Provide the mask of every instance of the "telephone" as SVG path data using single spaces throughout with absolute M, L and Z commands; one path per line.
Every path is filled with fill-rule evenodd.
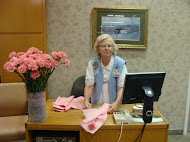
M 125 110 L 121 111 L 113 112 L 114 119 L 116 124 L 121 124 L 122 122 L 125 123 L 131 124 L 132 123 L 132 119 L 131 115 L 130 115 L 128 110 Z

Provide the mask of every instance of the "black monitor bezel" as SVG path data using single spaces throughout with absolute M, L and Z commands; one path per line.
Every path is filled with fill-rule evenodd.
M 130 85 L 128 85 L 130 81 L 129 80 L 133 79 L 134 81 L 134 78 L 143 78 L 150 81 L 153 80 L 154 80 L 153 85 L 154 96 L 153 96 L 154 98 L 153 99 L 154 101 L 158 101 L 161 94 L 161 92 L 163 84 L 165 78 L 166 72 L 142 72 L 138 73 L 127 73 L 125 79 L 123 94 L 122 104 L 128 104 L 143 103 L 144 101 L 144 95 L 146 94 L 142 95 L 144 91 L 142 88 L 142 90 L 138 90 L 138 93 L 134 91 L 134 90 L 132 91 L 136 93 L 133 95 L 127 95 L 127 94 L 129 91 L 128 87 L 132 86 Z M 140 86 L 139 84 L 142 84 L 142 79 L 139 83 L 138 85 L 137 83 L 135 84 L 139 87 Z M 131 100 L 131 96 L 135 98 L 135 97 L 138 99 L 134 100 Z M 159 82 L 154 82 L 157 80 L 159 80 Z M 155 86 L 155 85 L 158 87 L 157 89 Z M 157 92 L 160 91 L 160 93 Z M 132 92 L 131 90 L 130 92 Z M 150 83 L 151 85 L 151 82 Z M 137 94 L 139 95 L 136 95 Z

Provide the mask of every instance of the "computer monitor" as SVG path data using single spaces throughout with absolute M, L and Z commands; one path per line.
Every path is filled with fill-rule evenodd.
M 126 74 L 124 89 L 123 96 L 122 104 L 142 103 L 144 102 L 144 100 L 145 94 L 150 96 L 153 95 L 153 101 L 158 101 L 159 98 L 161 94 L 161 91 L 165 76 L 166 73 L 164 72 L 144 72 L 140 73 L 130 73 Z

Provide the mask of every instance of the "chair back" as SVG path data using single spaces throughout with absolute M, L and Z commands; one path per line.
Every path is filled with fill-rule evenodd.
M 74 95 L 75 98 L 80 96 L 84 96 L 85 81 L 85 75 L 78 77 L 73 84 L 71 92 L 71 95 Z

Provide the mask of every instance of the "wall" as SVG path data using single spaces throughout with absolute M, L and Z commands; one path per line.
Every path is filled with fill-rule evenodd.
M 53 50 L 57 51 L 62 50 L 66 52 L 71 61 L 71 65 L 69 68 L 63 67 L 59 67 L 51 77 L 49 83 L 49 98 L 56 98 L 59 96 L 69 96 L 72 85 L 75 79 L 79 76 L 84 74 L 89 60 L 96 55 L 91 48 L 91 11 L 93 7 L 127 8 L 145 8 L 149 9 L 148 28 L 148 48 L 145 50 L 119 50 L 118 55 L 127 61 L 127 67 L 129 72 L 144 72 L 165 71 L 167 73 L 159 102 L 154 104 L 170 124 L 169 129 L 172 130 L 183 130 L 185 114 L 185 107 L 187 94 L 188 80 L 188 75 L 190 56 L 190 52 L 189 48 L 190 42 L 190 25 L 189 27 L 190 19 L 190 0 L 151 0 L 98 0 L 46 0 L 47 30 L 47 50 L 50 54 Z

